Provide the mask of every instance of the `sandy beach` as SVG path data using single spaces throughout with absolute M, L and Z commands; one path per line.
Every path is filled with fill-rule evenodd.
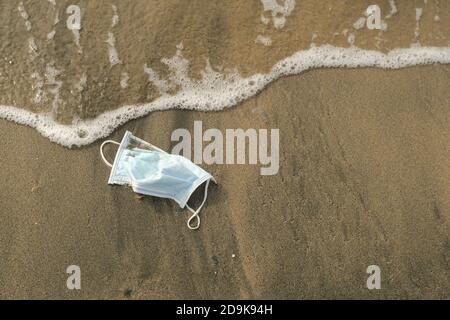
M 257 97 L 234 109 L 217 113 L 204 113 L 180 111 L 157 112 L 144 119 L 130 123 L 112 136 L 119 141 L 125 128 L 163 148 L 170 149 L 170 132 L 177 127 L 191 128 L 194 120 L 202 120 L 205 126 L 216 128 L 259 126 L 280 128 L 280 174 L 272 177 L 260 177 L 258 166 L 205 166 L 220 183 L 211 188 L 207 205 L 202 214 L 203 222 L 200 231 L 192 232 L 185 225 L 187 215 L 171 201 L 154 198 L 138 199 L 130 189 L 106 185 L 109 170 L 100 160 L 97 144 L 77 150 L 69 150 L 49 142 L 32 129 L 1 121 L 2 192 L 1 275 L 2 298 L 147 298 L 155 299 L 246 298 L 262 299 L 335 298 L 449 298 L 450 254 L 449 240 L 450 172 L 447 164 L 450 151 L 448 122 L 449 116 L 449 67 L 433 66 L 396 71 L 362 70 L 347 71 L 323 70 L 280 80 Z M 374 263 L 381 265 L 386 275 L 381 292 L 369 292 L 365 286 L 365 267 Z M 73 292 L 66 289 L 65 266 L 76 263 L 83 269 L 83 290 Z M 304 91 L 301 97 L 291 96 L 292 91 Z
M 171 200 L 137 196 L 130 188 L 107 185 L 110 169 L 101 161 L 99 150 L 102 140 L 80 148 L 69 149 L 51 142 L 32 128 L 0 119 L 0 219 L 0 299 L 446 299 L 450 299 L 450 151 L 450 65 L 435 64 L 395 70 L 369 69 L 321 69 L 279 79 L 252 98 L 226 110 L 211 112 L 180 110 L 157 111 L 121 126 L 109 138 L 120 142 L 126 130 L 165 150 L 172 150 L 171 133 L 180 127 L 193 131 L 194 121 L 202 121 L 204 129 L 216 128 L 224 132 L 228 128 L 280 129 L 280 170 L 275 176 L 261 176 L 259 165 L 202 165 L 219 182 L 210 186 L 208 201 L 201 214 L 202 224 L 199 230 L 191 231 L 186 226 L 188 213 Z M 243 75 L 266 70 L 280 59 L 310 45 L 310 33 L 294 32 L 296 24 L 287 24 L 285 34 L 270 30 L 274 44 L 270 49 L 260 45 L 250 56 L 254 44 L 253 24 L 259 21 L 261 12 L 251 11 L 260 1 L 232 1 L 232 6 L 213 5 L 211 1 L 173 1 L 154 2 L 157 9 L 173 10 L 173 20 L 153 20 L 144 26 L 152 34 L 140 43 L 141 34 L 135 34 L 135 47 L 126 42 L 128 29 L 117 26 L 118 47 L 123 61 L 138 61 L 140 55 L 149 65 L 174 54 L 177 44 L 182 41 L 194 69 L 204 67 L 205 57 L 209 57 L 212 64 L 238 68 Z M 140 72 L 143 64 L 129 62 L 110 68 L 107 58 L 97 63 L 92 53 L 77 57 L 73 43 L 60 50 L 57 42 L 41 56 L 54 55 L 55 64 L 64 64 L 65 58 L 75 64 L 67 66 L 60 98 L 66 102 L 55 116 L 62 121 L 72 121 L 74 117 L 88 118 L 126 103 L 144 102 L 153 97 L 156 88 L 147 88 L 147 74 Z M 0 81 L 0 104 L 18 104 L 31 111 L 49 110 L 52 100 L 33 105 L 27 76 L 20 80 L 20 66 L 1 68 L 3 79 L 17 79 L 17 88 Z M 439 35 L 422 40 L 430 45 L 448 45 L 449 3 L 440 0 L 442 25 L 436 27 L 426 21 L 421 33 Z M 71 72 L 79 66 L 88 73 L 112 80 L 100 90 L 95 76 L 89 77 L 86 92 L 71 95 Z M 382 270 L 382 290 L 368 290 L 366 267 L 377 264 Z M 77 264 L 81 269 L 81 290 L 68 290 L 66 267 Z M 79 1 L 92 18 L 97 9 L 113 1 Z M 239 28 L 228 20 L 195 18 L 208 12 L 231 19 L 233 15 L 251 24 L 237 23 Z M 125 1 L 117 1 L 119 14 L 130 19 L 129 11 L 144 7 L 143 0 L 128 8 Z M 132 78 L 128 92 L 118 89 L 120 76 L 125 65 Z M 352 22 L 361 15 L 362 4 L 341 15 Z M 345 45 L 347 38 L 334 38 L 328 33 L 319 42 Z M 395 47 L 393 39 L 403 32 L 398 28 L 388 35 L 385 50 Z M 190 24 L 193 31 L 183 38 L 183 33 L 167 32 L 176 24 L 177 31 Z M 63 43 L 72 37 L 60 23 L 61 35 L 54 38 Z M 307 1 L 294 9 L 304 13 L 315 8 Z M 46 8 L 24 1 L 30 14 Z M 360 36 L 361 45 L 374 46 L 369 34 Z M 94 38 L 82 38 L 83 51 L 88 52 Z M 111 23 L 109 18 L 100 21 L 106 34 Z M 334 29 L 323 16 L 320 28 Z M 203 193 L 195 193 L 193 204 L 201 202 Z M 255 16 L 251 22 L 241 16 L 248 11 Z M 107 148 L 107 157 L 112 160 L 115 148 Z M 423 1 L 411 1 L 410 7 L 422 5 Z M 3 43 L 3 49 L 11 54 L 12 47 Z M 0 4 L 11 12 L 17 6 Z M 400 17 L 414 26 L 408 14 Z M 377 1 L 388 11 L 388 1 Z M 45 64 L 33 63 L 36 68 L 45 68 Z M 89 17 L 85 29 L 93 28 Z M 143 17 L 152 10 L 145 6 Z M 400 44 L 408 41 L 399 35 Z M 149 48 L 149 42 L 161 45 Z M 429 1 L 428 7 L 440 2 Z M 251 43 L 247 48 L 237 44 Z M 68 1 L 57 2 L 63 7 Z

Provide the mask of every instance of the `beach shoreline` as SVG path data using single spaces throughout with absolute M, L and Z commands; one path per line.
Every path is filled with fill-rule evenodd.
M 433 65 L 392 71 L 372 69 L 342 70 L 316 70 L 277 80 L 258 95 L 231 109 L 212 113 L 175 110 L 156 112 L 121 127 L 109 138 L 120 141 L 126 129 L 165 150 L 172 149 L 171 134 L 177 128 L 193 129 L 194 121 L 202 121 L 205 129 L 212 128 L 276 128 L 280 129 L 280 172 L 273 176 L 261 177 L 258 165 L 203 165 L 219 182 L 211 186 L 200 229 L 194 233 L 186 228 L 187 213 L 170 200 L 137 197 L 129 188 L 107 185 L 109 171 L 99 156 L 100 141 L 86 147 L 70 150 L 50 142 L 33 129 L 0 120 L 0 147 L 2 191 L 0 195 L 2 225 L 0 233 L 0 274 L 1 298 L 8 299 L 413 299 L 449 299 L 450 257 L 449 237 L 450 131 L 447 124 L 450 119 L 449 66 Z M 376 264 L 382 269 L 382 290 L 371 291 L 366 288 L 367 266 Z M 81 269 L 81 290 L 68 290 L 66 267 L 77 264 Z

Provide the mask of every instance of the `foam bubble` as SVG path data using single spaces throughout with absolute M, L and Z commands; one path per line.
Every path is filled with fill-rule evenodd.
M 112 5 L 112 9 L 114 14 L 113 15 L 111 23 L 111 27 L 113 28 L 119 23 L 120 19 L 118 13 L 117 7 L 114 5 Z
M 398 13 L 398 10 L 395 0 L 389 0 L 390 10 L 389 14 L 384 18 L 389 19 L 390 19 L 390 18 Z
M 60 94 L 60 90 L 63 84 L 63 83 L 59 78 L 62 73 L 62 71 L 58 69 L 54 66 L 53 60 L 51 63 L 47 64 L 46 69 L 45 77 L 46 79 L 46 83 L 49 87 L 48 92 L 53 95 L 52 108 L 52 114 L 58 114 L 58 109 L 61 104 Z
M 32 83 L 32 89 L 34 92 L 34 97 L 33 99 L 34 103 L 38 104 L 42 102 L 45 97 L 44 86 L 44 81 L 38 72 L 34 72 L 30 77 L 33 82 Z
M 296 0 L 285 0 L 283 5 L 281 5 L 275 0 L 261 0 L 265 11 L 270 11 L 272 14 L 272 18 L 275 28 L 280 29 L 284 28 L 286 21 L 286 17 L 290 16 L 292 12 L 295 8 Z M 262 21 L 265 25 L 269 23 L 268 19 L 262 16 Z
M 116 39 L 114 34 L 111 30 L 108 33 L 108 38 L 106 42 L 108 46 L 109 59 L 111 67 L 112 66 L 114 66 L 118 64 L 122 64 L 122 62 L 119 57 L 119 55 L 116 48 Z M 119 22 L 119 17 L 117 7 L 114 5 L 112 5 L 113 15 L 111 19 L 111 29 L 113 29 Z
M 124 89 L 128 88 L 129 76 L 130 75 L 126 72 L 122 72 L 120 81 L 120 85 L 122 89 Z
M 347 68 L 374 67 L 388 69 L 397 69 L 411 66 L 437 63 L 450 64 L 450 47 L 425 47 L 396 49 L 386 54 L 376 51 L 365 50 L 354 47 L 350 48 L 340 48 L 328 45 L 323 45 L 299 52 L 276 63 L 268 74 L 256 74 L 246 78 L 242 77 L 235 71 L 224 74 L 214 70 L 208 62 L 200 80 L 192 80 L 187 77 L 188 63 L 179 52 L 174 58 L 164 60 L 166 64 L 174 70 L 173 75 L 166 81 L 166 85 L 173 83 L 179 84 L 181 89 L 174 95 L 166 94 L 152 102 L 139 105 L 128 105 L 112 111 L 106 112 L 93 119 L 78 120 L 69 125 L 64 125 L 56 122 L 51 114 L 37 114 L 12 106 L 0 106 L 0 118 L 35 128 L 44 136 L 54 142 L 67 147 L 78 147 L 92 143 L 97 140 L 108 136 L 118 127 L 133 119 L 142 117 L 153 111 L 175 109 L 185 109 L 207 111 L 216 111 L 231 107 L 255 95 L 276 79 L 290 75 L 299 74 L 307 70 L 318 68 Z
M 49 40 L 53 40 L 54 37 L 56 33 L 56 30 L 53 30 L 47 34 L 47 39 Z
M 122 63 L 118 55 L 117 48 L 116 50 L 115 44 L 116 42 L 114 34 L 111 32 L 108 33 L 108 38 L 106 42 L 108 45 L 109 60 L 112 67 L 113 66 L 114 66 Z
M 365 28 L 366 23 L 366 19 L 365 17 L 361 17 L 353 24 L 353 28 L 357 30 L 362 29 L 364 26 Z
M 350 45 L 353 46 L 354 46 L 356 39 L 356 37 L 354 33 L 350 33 L 348 36 L 347 40 Z
M 74 41 L 78 49 L 78 51 L 81 55 L 82 51 L 83 53 L 82 48 L 80 42 L 80 31 L 77 29 L 72 29 L 73 37 L 74 37 Z
M 24 6 L 23 2 L 20 2 L 17 9 L 18 9 L 20 15 L 23 19 L 25 23 L 26 29 L 28 32 L 31 31 L 32 28 L 31 23 L 29 20 L 29 15 Z
M 423 8 L 416 8 L 416 25 L 414 34 L 415 36 L 414 42 L 415 41 L 412 45 L 413 47 L 417 47 L 420 46 L 419 38 L 420 36 L 420 25 L 421 19 L 423 15 Z
M 255 40 L 256 43 L 259 43 L 265 46 L 270 46 L 272 45 L 272 41 L 271 37 L 260 35 L 259 34 Z

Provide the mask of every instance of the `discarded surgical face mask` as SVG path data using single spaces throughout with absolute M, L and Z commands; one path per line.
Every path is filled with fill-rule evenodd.
M 200 219 L 199 214 L 206 201 L 209 184 L 211 180 L 215 182 L 213 176 L 196 165 L 186 158 L 176 155 L 172 155 L 134 136 L 127 131 L 121 143 L 109 140 L 104 142 L 101 146 L 100 151 L 101 156 L 106 165 L 112 168 L 108 183 L 110 184 L 125 185 L 131 186 L 134 192 L 146 195 L 172 199 L 176 201 L 182 208 L 187 208 L 192 214 L 187 223 L 188 227 L 193 230 L 198 229 L 200 225 Z M 203 202 L 197 210 L 192 209 L 187 203 L 194 191 L 206 181 Z M 104 146 L 110 143 L 120 145 L 113 164 L 109 163 L 106 159 L 103 152 Z M 196 224 L 191 224 L 195 218 Z

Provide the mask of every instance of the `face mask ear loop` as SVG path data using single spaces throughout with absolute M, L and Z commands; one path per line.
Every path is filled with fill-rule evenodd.
M 108 140 L 104 142 L 103 142 L 100 148 L 100 154 L 102 158 L 102 159 L 106 165 L 112 168 L 113 166 L 112 164 L 107 161 L 104 155 L 103 150 L 104 146 L 108 144 L 112 144 L 119 145 L 121 144 L 117 142 L 112 140 Z
M 189 219 L 187 223 L 189 229 L 192 230 L 197 230 L 200 226 L 201 221 L 199 215 L 200 212 L 206 202 L 208 193 L 208 189 L 210 181 L 209 179 L 206 183 L 205 190 L 204 199 L 202 203 L 198 209 L 196 211 L 192 209 L 189 205 L 186 205 L 186 206 L 193 214 Z M 193 219 L 197 219 L 197 223 L 196 226 L 191 226 L 191 223 Z

